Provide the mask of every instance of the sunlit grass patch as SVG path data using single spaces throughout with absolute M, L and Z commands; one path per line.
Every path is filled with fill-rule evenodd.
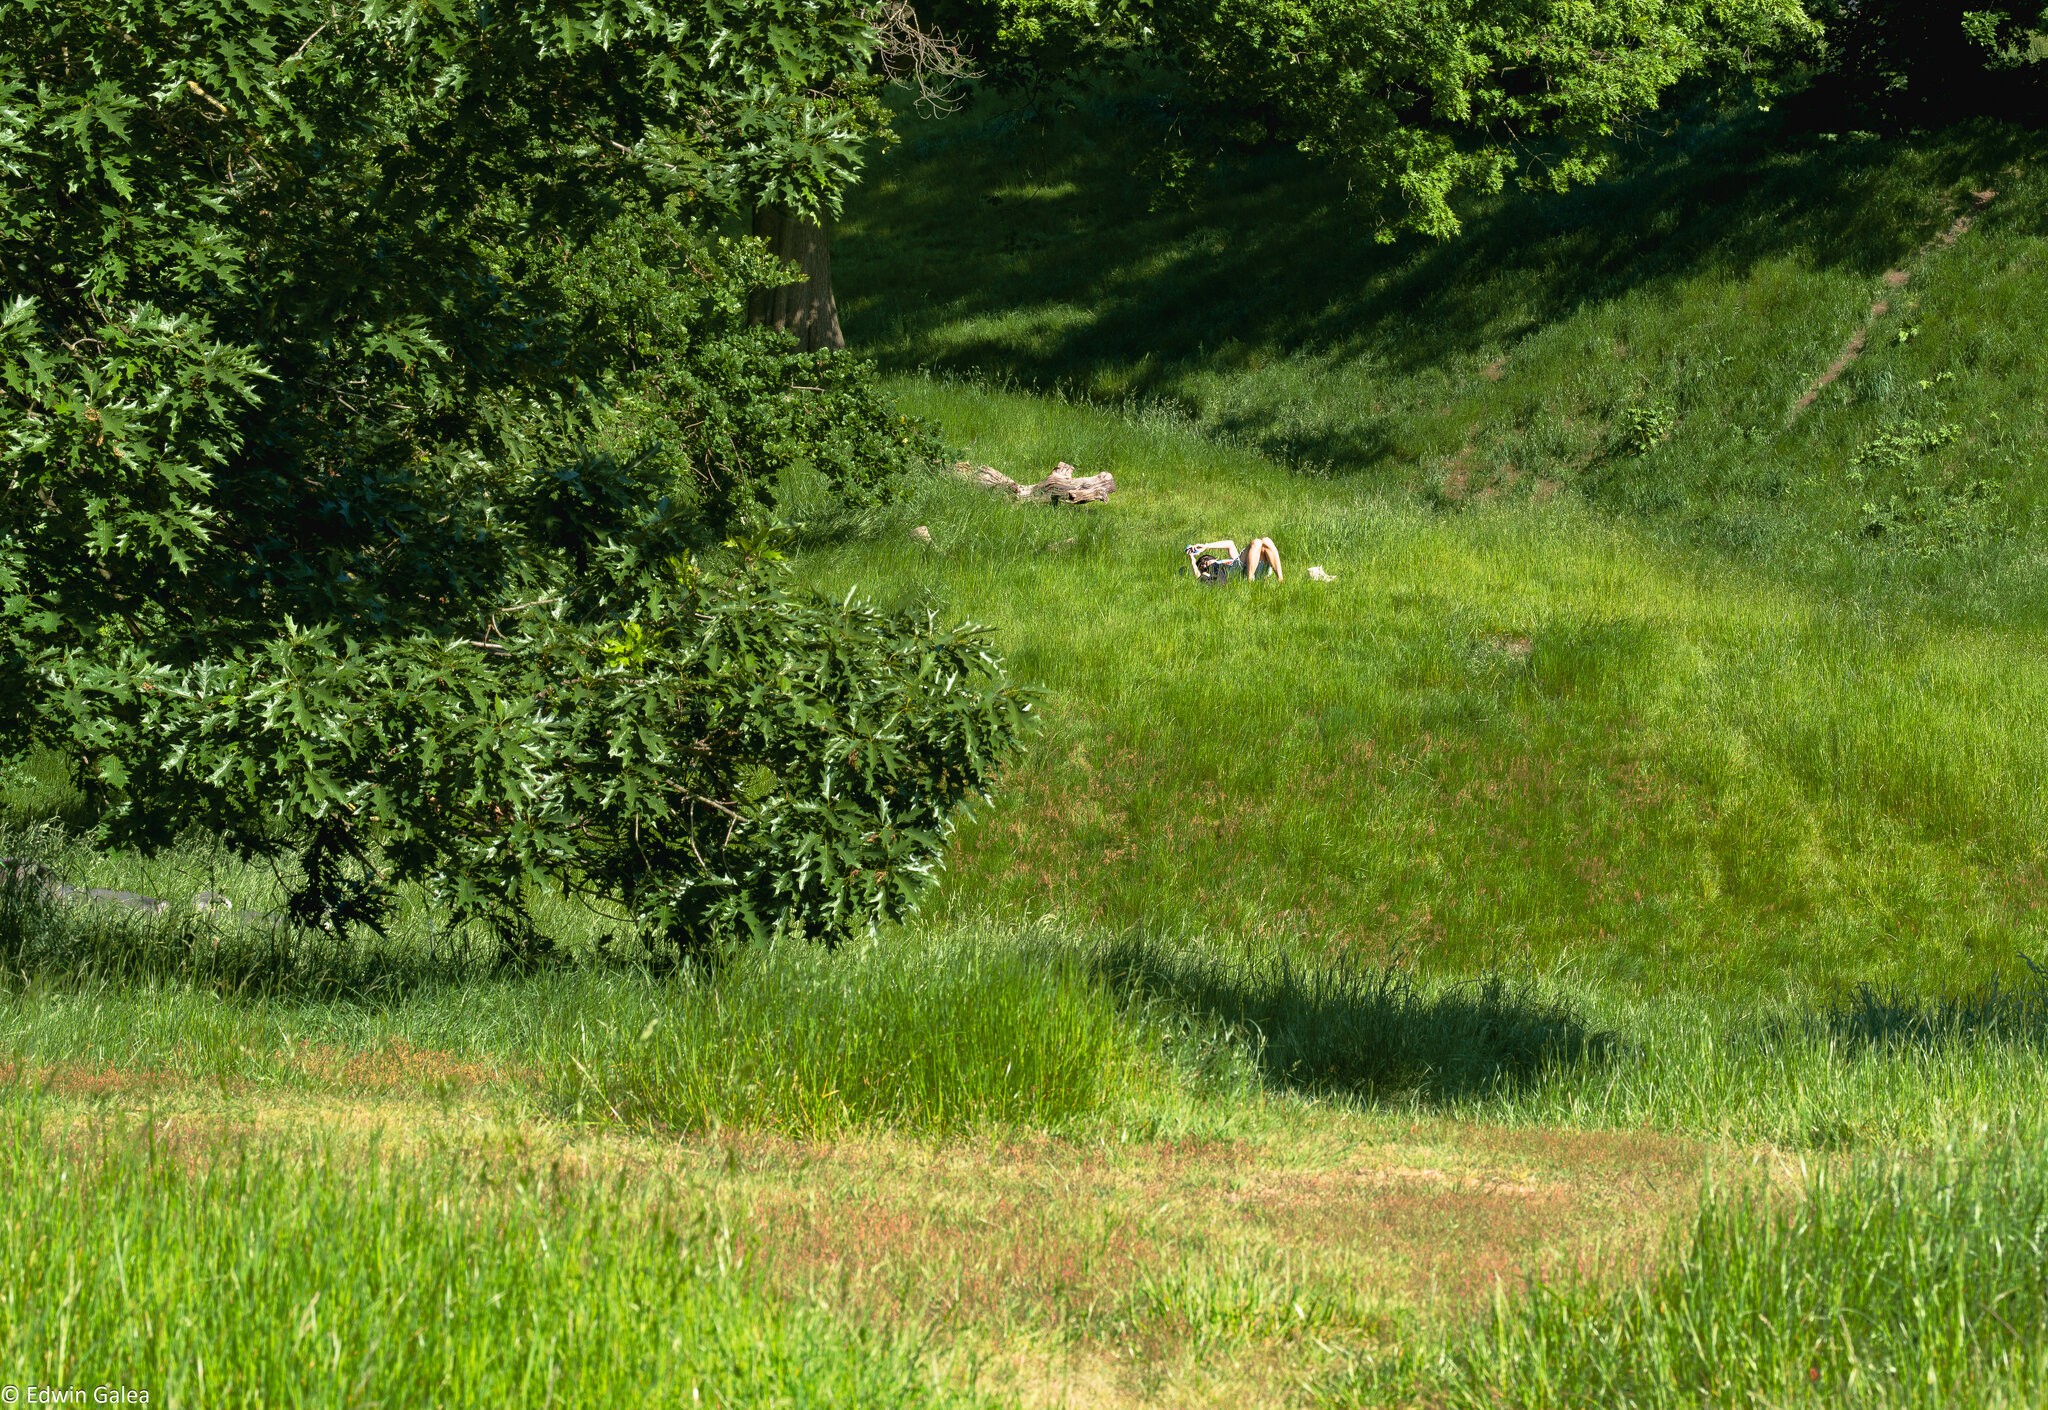
M 820 1138 L 860 1124 L 927 1133 L 1014 1126 L 1055 1127 L 1120 1107 L 1146 1086 L 1163 1085 L 1163 1070 L 1144 1056 L 1143 1040 L 1075 960 L 1027 943 L 1006 943 L 970 930 L 932 938 L 894 937 L 835 953 L 793 942 L 751 946 L 702 973 L 642 982 L 613 977 L 566 984 L 549 997 L 537 1054 L 557 1103 L 583 1116 L 678 1131 L 740 1125 Z
M 1944 977 L 1982 980 L 2042 947 L 2043 800 L 2027 781 L 2048 771 L 2048 679 L 2026 634 L 1874 612 L 1678 549 L 1579 505 L 1502 505 L 1447 517 L 1340 484 L 1305 480 L 1164 418 L 913 379 L 904 398 L 944 422 L 971 455 L 1025 475 L 1057 458 L 1116 473 L 1120 491 L 1107 506 L 1077 511 L 1009 504 L 952 480 L 933 481 L 872 539 L 814 550 L 799 570 L 827 586 L 945 604 L 993 621 L 1019 673 L 1047 687 L 1047 733 L 1006 779 L 998 805 L 962 831 L 937 913 L 1056 912 L 1078 922 L 1289 942 L 1303 957 L 1404 961 L 1427 973 L 1527 972 L 1566 963 L 1589 980 L 1735 997 Z M 1186 580 L 1180 544 L 1273 534 L 1295 573 L 1241 592 L 1201 591 Z M 1306 582 L 1307 564 L 1328 567 L 1336 582 Z
M 834 1326 L 822 1317 L 768 1301 L 736 1274 L 725 1230 L 663 1207 L 657 1190 L 620 1181 L 596 1186 L 537 1175 L 506 1183 L 453 1159 L 390 1161 L 213 1141 L 172 1143 L 160 1132 L 103 1128 L 54 1143 L 30 1108 L 10 1101 L 0 1127 L 0 1358 L 17 1384 L 126 1386 L 149 1394 L 151 1404 L 677 1405 L 955 1404 L 965 1399 L 933 1384 L 906 1343 Z
M 1869 1161 L 1821 1172 L 1796 1199 L 1725 1193 L 1708 1199 L 1661 1270 L 1617 1288 L 1597 1280 L 1562 1278 L 1501 1299 L 1489 1319 L 1441 1352 L 1418 1352 L 1374 1367 L 1332 1395 L 1337 1404 L 1378 1404 L 1392 1400 L 1444 1406 L 1669 1407 L 1713 1405 L 2021 1406 L 2039 1404 L 2048 1390 L 2048 1179 L 2033 1147 L 1957 1147 L 1922 1165 Z

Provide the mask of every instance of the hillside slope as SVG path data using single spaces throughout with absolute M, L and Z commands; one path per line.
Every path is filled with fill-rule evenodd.
M 1021 672 L 1050 686 L 1050 735 L 990 817 L 965 832 L 943 903 L 952 911 L 1051 910 L 1101 924 L 1409 960 L 1447 972 L 1563 967 L 1626 986 L 1743 992 L 1877 980 L 1923 986 L 2018 972 L 2020 954 L 2040 954 L 2048 856 L 2039 786 L 2048 762 L 2042 439 L 2047 189 L 2029 135 L 1985 127 L 1912 143 L 1786 134 L 1761 117 L 1670 139 L 1616 184 L 1550 203 L 1506 200 L 1455 246 L 1376 248 L 1347 227 L 1341 200 L 1280 160 L 1249 165 L 1191 209 L 1154 214 L 1122 173 L 1132 152 L 1109 110 L 1043 130 L 1010 111 L 919 128 L 843 228 L 842 278 L 851 335 L 910 376 L 902 393 L 963 451 L 1026 478 L 1062 459 L 1116 473 L 1122 492 L 1105 508 L 1066 514 L 987 503 L 961 485 L 936 485 L 908 510 L 934 537 L 835 549 L 810 567 L 828 581 L 945 603 L 997 625 Z M 1260 533 L 1339 578 L 1215 594 L 1175 578 L 1181 543 Z
M 1682 128 L 1639 153 L 1619 180 L 1562 198 L 1504 197 L 1451 244 L 1372 245 L 1349 216 L 1341 192 L 1286 157 L 1261 157 L 1227 171 L 1189 207 L 1151 211 L 1139 166 L 1153 110 L 1132 99 L 1050 119 L 993 104 L 948 121 L 917 123 L 842 226 L 839 269 L 850 337 L 893 367 L 970 373 L 987 381 L 1108 401 L 1160 402 L 1305 474 L 1341 478 L 1450 509 L 1482 499 L 1575 496 L 1781 576 L 1984 621 L 2043 624 L 2048 360 L 2037 331 L 2048 318 L 2048 192 L 2042 135 L 1987 124 L 1909 140 L 1788 130 L 1773 114 Z

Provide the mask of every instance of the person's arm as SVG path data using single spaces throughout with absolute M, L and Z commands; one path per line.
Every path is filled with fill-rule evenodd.
M 1226 557 L 1233 560 L 1238 557 L 1238 551 L 1234 541 L 1224 540 L 1215 542 L 1191 545 L 1189 549 L 1190 554 L 1198 555 L 1202 553 L 1222 550 Z

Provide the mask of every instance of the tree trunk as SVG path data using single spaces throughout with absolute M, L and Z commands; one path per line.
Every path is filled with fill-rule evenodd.
M 771 254 L 796 264 L 802 272 L 798 283 L 754 291 L 749 298 L 749 319 L 754 323 L 794 334 L 804 351 L 845 348 L 831 282 L 829 234 L 821 222 L 796 215 L 785 207 L 764 204 L 755 208 L 752 233 L 766 241 Z

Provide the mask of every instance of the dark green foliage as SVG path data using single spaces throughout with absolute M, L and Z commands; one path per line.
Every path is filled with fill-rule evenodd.
M 1461 206 L 1510 182 L 1555 191 L 1595 179 L 1612 165 L 1616 140 L 1649 119 L 1675 84 L 1706 72 L 1754 71 L 1760 58 L 1801 40 L 1812 28 L 1798 0 L 1673 0 L 1650 6 L 1630 0 L 1455 0 L 1086 0 L 996 0 L 989 6 L 953 1 L 968 30 L 991 27 L 986 8 L 998 11 L 996 53 L 1030 70 L 1080 73 L 1127 64 L 1147 88 L 1163 88 L 1174 110 L 1166 168 L 1170 181 L 1224 150 L 1279 144 L 1296 148 L 1338 171 L 1384 241 L 1407 229 L 1445 238 L 1461 230 Z
M 1004 684 L 978 633 L 782 593 L 750 579 L 715 583 L 691 573 L 596 624 L 573 621 L 555 601 L 497 620 L 486 638 L 361 644 L 327 626 L 287 632 L 248 651 L 179 670 L 132 651 L 78 664 L 63 682 L 77 755 L 96 758 L 117 842 L 161 843 L 196 825 L 251 853 L 295 848 L 306 871 L 294 918 L 329 928 L 380 921 L 373 867 L 429 884 L 459 920 L 486 919 L 515 942 L 530 941 L 526 907 L 560 887 L 585 897 L 671 955 L 726 937 L 795 928 L 831 940 L 903 911 L 934 865 L 952 811 L 982 789 L 1028 707 Z
M 0 317 L 0 754 L 56 743 L 100 796 L 112 836 L 151 844 L 201 824 L 249 853 L 295 852 L 303 871 L 293 917 L 334 930 L 382 924 L 392 877 L 424 879 L 515 931 L 534 888 L 563 886 L 614 901 L 661 946 L 793 924 L 831 934 L 899 909 L 936 851 L 948 810 L 981 786 L 1019 717 L 979 639 L 697 574 L 690 557 L 759 515 L 779 480 L 809 475 L 853 508 L 878 502 L 937 450 L 928 433 L 887 409 L 858 360 L 793 353 L 783 336 L 745 326 L 745 295 L 778 269 L 721 224 L 754 198 L 829 210 L 880 118 L 865 67 L 874 38 L 858 3 L 520 3 L 502 7 L 30 1 L 0 10 L 0 257 L 12 294 Z
M 1933 559 L 1957 550 L 1981 549 L 1991 540 L 2003 492 L 1991 481 L 1944 471 L 1929 458 L 1961 437 L 1964 429 L 1956 423 L 1905 418 L 1884 427 L 1854 455 L 1849 476 L 1851 483 L 1877 493 L 1861 505 L 1861 534 L 1889 551 Z
M 1645 455 L 1670 436 L 1675 426 L 1676 416 L 1671 406 L 1665 402 L 1636 400 L 1624 405 L 1616 415 L 1610 431 L 1608 451 L 1610 455 L 1634 457 Z
M 1810 9 L 1825 27 L 1821 50 L 1824 77 L 1816 96 L 1829 106 L 1841 105 L 1874 121 L 1902 123 L 1947 122 L 1984 114 L 2038 123 L 2048 110 L 2048 63 L 2044 63 L 2043 31 L 2048 29 L 2048 9 L 2032 0 L 1997 5 L 1987 0 L 1815 0 Z
M 0 17 L 0 146 L 8 171 L 0 249 L 15 296 L 0 322 L 7 396 L 0 418 L 12 465 L 4 546 L 16 618 L 46 640 L 67 640 L 118 617 L 126 635 L 204 639 L 294 615 L 381 623 L 490 597 L 525 548 L 505 508 L 635 402 L 658 407 L 675 491 L 698 489 L 720 510 L 795 462 L 869 482 L 903 459 L 874 409 L 842 404 L 857 380 L 738 326 L 746 288 L 772 275 L 761 255 L 706 233 L 722 208 L 774 179 L 745 140 L 770 108 L 791 121 L 842 122 L 835 104 L 808 93 L 864 54 L 866 30 L 849 4 L 778 40 L 772 5 L 743 8 L 731 32 L 691 5 L 617 12 L 607 3 L 394 15 L 298 3 L 247 9 L 194 0 L 178 5 L 22 4 Z M 763 69 L 717 57 L 718 48 L 783 60 Z

